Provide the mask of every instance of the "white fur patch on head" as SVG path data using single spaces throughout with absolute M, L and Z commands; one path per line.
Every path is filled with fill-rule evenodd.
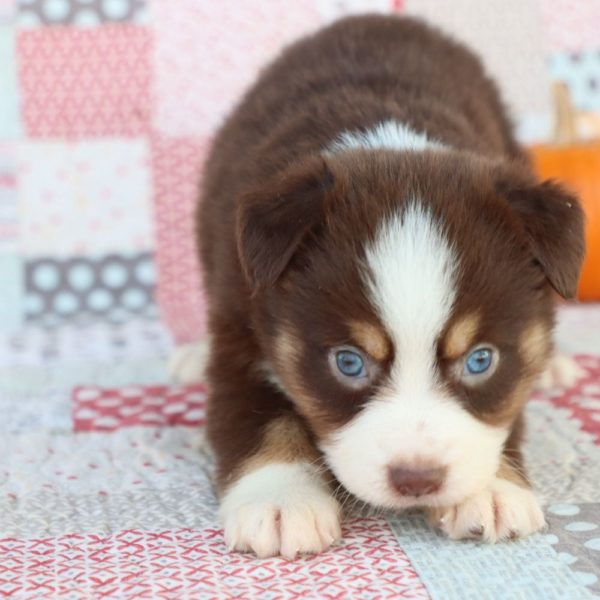
M 412 151 L 421 151 L 429 149 L 442 149 L 446 147 L 439 141 L 428 138 L 425 133 L 418 132 L 403 123 L 393 120 L 387 120 L 365 131 L 343 132 L 329 146 L 328 151 L 332 153 L 355 149 L 382 149 Z
M 340 520 L 340 507 L 315 467 L 307 463 L 273 463 L 255 470 L 243 476 L 228 489 L 221 500 L 220 514 L 224 525 L 226 542 L 230 550 L 253 551 L 259 558 L 280 555 L 290 559 L 301 553 L 317 553 L 325 550 L 341 537 Z
M 436 343 L 449 317 L 456 295 L 455 283 L 457 264 L 457 256 L 430 212 L 419 202 L 411 201 L 401 215 L 396 213 L 381 227 L 374 242 L 366 251 L 367 262 L 370 273 L 369 286 L 372 299 L 382 321 L 394 343 L 398 359 L 393 366 L 393 378 L 398 392 L 411 393 L 433 383 Z
M 447 476 L 439 493 L 419 498 L 418 503 L 433 505 L 455 503 L 486 485 L 496 472 L 507 431 L 479 421 L 442 387 L 437 365 L 437 350 L 440 337 L 450 316 L 456 295 L 458 257 L 433 214 L 418 201 L 410 201 L 401 214 L 395 214 L 382 224 L 374 241 L 366 250 L 368 288 L 375 308 L 394 345 L 394 360 L 387 380 L 356 417 L 342 428 L 334 432 L 321 445 L 330 467 L 347 489 L 369 503 L 393 507 L 416 505 L 417 498 L 400 496 L 388 482 L 388 468 L 392 466 L 407 468 L 447 467 Z

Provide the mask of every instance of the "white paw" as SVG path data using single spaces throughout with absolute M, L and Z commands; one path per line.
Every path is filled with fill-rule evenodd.
M 208 354 L 208 344 L 206 339 L 198 342 L 179 346 L 173 351 L 168 363 L 167 370 L 170 377 L 175 382 L 183 384 L 190 384 L 199 383 L 203 380 Z
M 431 521 L 452 539 L 478 539 L 490 543 L 527 536 L 542 529 L 545 525 L 544 515 L 538 501 L 532 491 L 503 479 L 497 478 L 487 489 L 448 509 L 433 509 L 429 514 Z
M 539 390 L 544 391 L 550 390 L 556 388 L 567 388 L 571 387 L 581 378 L 585 375 L 585 371 L 578 365 L 574 358 L 568 355 L 560 353 L 555 353 L 551 358 L 548 363 L 545 370 L 538 380 L 535 387 Z
M 292 560 L 298 554 L 323 552 L 341 537 L 340 518 L 340 508 L 327 486 L 311 466 L 306 463 L 294 464 L 277 463 L 265 466 L 244 476 L 227 491 L 222 499 L 220 512 L 224 528 L 226 543 L 230 551 L 253 552 L 260 558 L 279 555 Z

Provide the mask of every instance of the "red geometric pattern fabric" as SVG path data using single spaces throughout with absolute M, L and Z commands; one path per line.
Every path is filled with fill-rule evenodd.
M 399 598 L 424 599 L 430 596 L 403 551 L 399 548 L 389 527 L 383 519 L 364 519 L 346 524 L 343 543 L 331 552 L 317 556 L 309 556 L 292 561 L 276 558 L 258 561 L 248 555 L 227 553 L 220 528 L 208 528 L 201 530 L 179 529 L 155 532 L 132 529 L 109 535 L 91 534 L 68 534 L 53 538 L 20 540 L 12 538 L 0 539 L 0 595 L 5 597 L 138 598 L 257 598 L 334 600 L 346 598 Z
M 94 387 L 80 386 L 73 389 L 73 428 L 75 432 L 94 431 L 113 431 L 122 427 L 145 426 L 155 427 L 172 426 L 184 426 L 197 427 L 203 424 L 205 413 L 205 388 L 202 384 L 182 387 L 156 386 L 131 386 L 118 389 L 105 389 Z
M 149 132 L 151 116 L 151 63 L 152 37 L 149 29 L 139 26 L 118 24 L 92 28 L 47 27 L 18 33 L 17 46 L 19 58 L 19 79 L 22 90 L 22 117 L 27 134 L 32 137 L 54 137 L 75 138 L 99 136 L 134 136 Z
M 205 330 L 205 313 L 195 236 L 195 207 L 198 199 L 201 168 L 208 149 L 209 141 L 195 138 L 167 138 L 156 136 L 152 143 L 152 156 L 154 184 L 154 205 L 156 228 L 156 258 L 158 274 L 156 297 L 164 320 L 168 325 L 177 341 L 183 342 L 197 340 Z
M 569 410 L 573 418 L 580 422 L 582 430 L 591 434 L 594 438 L 596 444 L 600 446 L 600 356 L 579 356 L 579 365 L 584 369 L 586 374 L 566 393 L 560 394 L 553 394 L 552 401 L 556 406 L 563 407 Z

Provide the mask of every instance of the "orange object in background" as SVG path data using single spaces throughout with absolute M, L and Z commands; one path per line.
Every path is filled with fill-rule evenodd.
M 578 299 L 600 301 L 600 141 L 580 142 L 576 141 L 576 127 L 575 116 L 565 88 L 558 85 L 556 89 L 557 111 L 557 121 L 556 144 L 537 146 L 531 149 L 532 158 L 540 177 L 544 179 L 553 178 L 563 182 L 579 196 L 586 215 L 586 256 L 578 291 Z

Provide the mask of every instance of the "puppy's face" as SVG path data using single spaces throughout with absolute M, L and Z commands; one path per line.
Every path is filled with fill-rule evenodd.
M 250 281 L 256 285 L 255 318 L 265 348 L 269 348 L 272 373 L 306 419 L 331 470 L 348 490 L 366 502 L 387 507 L 454 504 L 486 485 L 496 473 L 504 445 L 529 389 L 549 354 L 552 319 L 552 286 L 565 297 L 574 294 L 582 255 L 582 217 L 576 200 L 550 184 L 537 185 L 521 173 L 465 155 L 426 153 L 407 155 L 354 152 L 326 160 L 317 159 L 246 199 L 237 224 L 240 256 Z

